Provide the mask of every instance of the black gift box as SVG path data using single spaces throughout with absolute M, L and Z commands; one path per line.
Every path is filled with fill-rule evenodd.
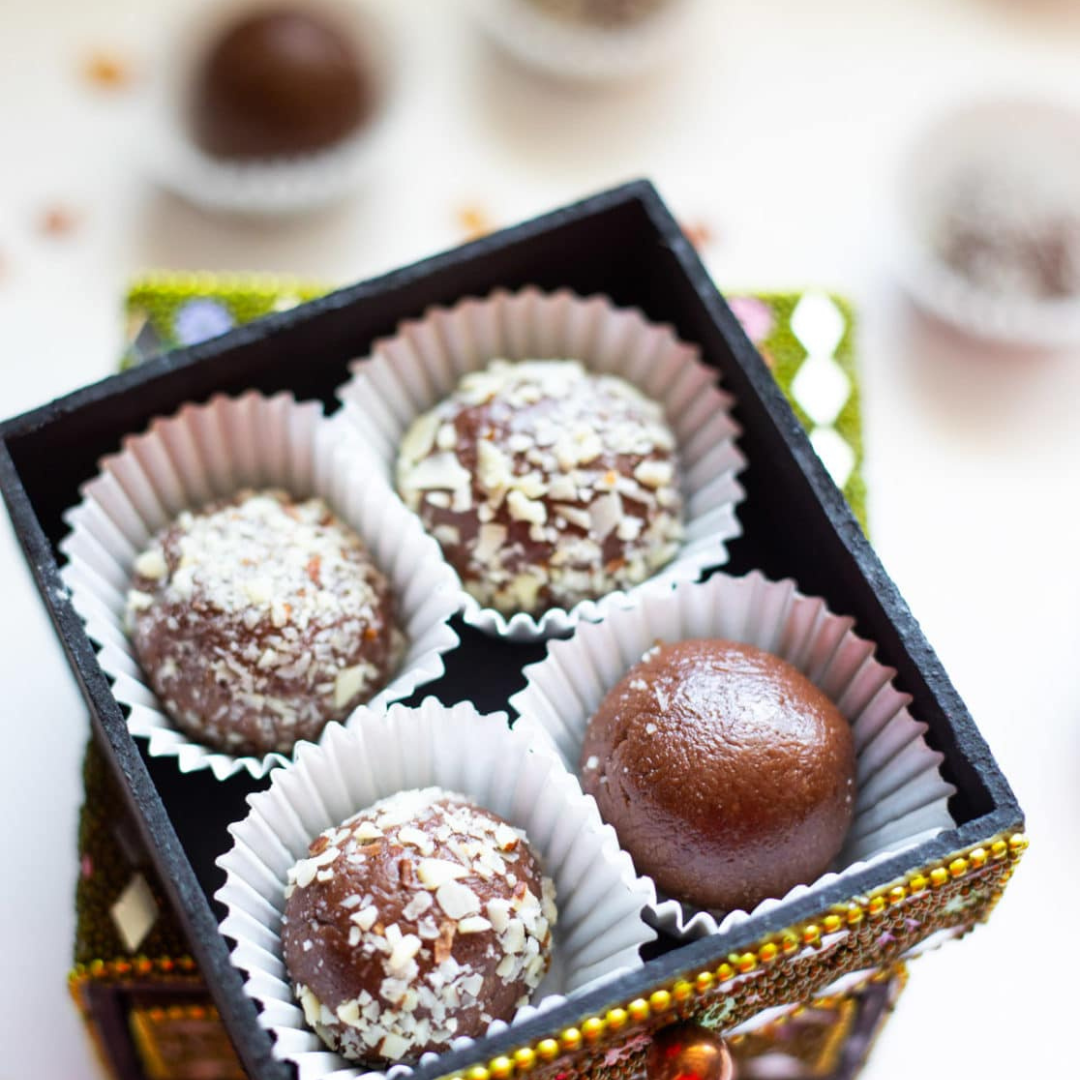
M 750 919 L 729 933 L 657 951 L 642 969 L 417 1072 L 424 1079 L 469 1071 L 469 1080 L 499 1079 L 527 1069 L 559 1077 L 628 1075 L 641 1061 L 630 1039 L 678 1017 L 725 1028 L 769 1006 L 808 1000 L 842 973 L 886 967 L 936 930 L 963 930 L 989 913 L 1024 846 L 1020 808 L 971 718 L 766 368 L 653 187 L 639 181 L 446 253 L 265 319 L 189 349 L 178 350 L 7 422 L 0 429 L 0 482 L 22 546 L 91 711 L 96 730 L 247 1073 L 265 1079 L 290 1076 L 291 1068 L 276 1061 L 218 927 L 219 912 L 211 898 L 223 879 L 213 862 L 231 843 L 225 828 L 245 815 L 245 796 L 266 784 L 241 775 L 220 783 L 207 771 L 181 776 L 172 759 L 148 759 L 132 737 L 60 578 L 57 546 L 67 531 L 62 514 L 79 501 L 79 486 L 96 474 L 98 460 L 156 417 L 219 393 L 286 390 L 332 407 L 350 361 L 409 316 L 499 287 L 568 288 L 582 295 L 600 293 L 674 327 L 682 338 L 697 343 L 736 400 L 735 418 L 743 428 L 745 502 L 738 508 L 744 534 L 731 545 L 730 573 L 759 569 L 773 578 L 793 577 L 804 592 L 823 596 L 832 610 L 854 616 L 858 633 L 877 644 L 879 660 L 897 669 L 896 684 L 913 697 L 912 713 L 929 726 L 928 743 L 944 754 L 943 776 L 957 788 L 949 807 L 957 826 L 858 875 Z M 496 642 L 462 626 L 462 645 L 447 660 L 447 676 L 426 689 L 449 703 L 469 696 L 482 710 L 500 707 L 523 682 L 521 668 L 542 656 L 543 648 Z

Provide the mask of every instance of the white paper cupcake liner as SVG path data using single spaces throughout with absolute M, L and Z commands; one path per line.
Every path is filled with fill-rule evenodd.
M 509 702 L 520 715 L 516 728 L 547 735 L 570 770 L 577 771 L 586 726 L 605 695 L 655 642 L 714 637 L 755 645 L 790 662 L 828 695 L 852 726 L 857 757 L 857 799 L 853 824 L 832 871 L 813 882 L 798 885 L 781 898 L 766 899 L 751 911 L 708 912 L 668 899 L 650 913 L 657 926 L 680 939 L 727 931 L 746 919 L 856 873 L 954 826 L 947 803 L 954 790 L 939 773 L 943 756 L 925 743 L 926 725 L 916 721 L 907 709 L 911 699 L 893 686 L 894 671 L 874 659 L 874 646 L 851 631 L 854 620 L 832 614 L 822 599 L 802 595 L 791 580 L 774 582 L 755 572 L 739 579 L 718 573 L 703 583 L 681 584 L 670 590 L 653 589 L 641 594 L 636 606 L 610 611 L 601 622 L 580 626 L 571 640 L 551 643 L 546 659 L 525 669 L 528 685 Z
M 385 482 L 392 486 L 399 444 L 411 421 L 447 397 L 466 373 L 484 368 L 492 359 L 579 359 L 589 370 L 620 375 L 663 406 L 677 440 L 685 508 L 685 538 L 675 559 L 649 581 L 695 581 L 704 569 L 727 562 L 726 543 L 742 532 L 734 509 L 744 494 L 735 477 L 746 462 L 734 442 L 740 430 L 731 417 L 732 398 L 716 386 L 717 373 L 701 361 L 698 348 L 679 340 L 671 327 L 650 323 L 638 310 L 617 308 L 606 297 L 581 298 L 565 290 L 550 294 L 529 287 L 515 294 L 500 290 L 483 299 L 464 299 L 452 308 L 432 308 L 421 319 L 404 322 L 393 337 L 376 342 L 371 355 L 353 365 L 353 377 L 337 392 L 345 407 L 342 413 Z M 523 642 L 567 635 L 580 619 L 596 619 L 608 606 L 622 604 L 637 588 L 575 605 L 572 609 L 552 608 L 538 617 L 521 612 L 509 618 L 480 604 L 462 588 L 460 601 L 467 621 L 486 632 Z
M 386 158 L 385 144 L 393 107 L 395 46 L 388 26 L 372 4 L 345 0 L 298 0 L 290 6 L 324 13 L 351 36 L 375 87 L 376 101 L 355 132 L 332 147 L 290 158 L 235 161 L 215 156 L 201 149 L 191 138 L 187 112 L 190 80 L 196 63 L 213 39 L 230 21 L 249 10 L 263 9 L 258 0 L 228 0 L 224 4 L 206 1 L 162 42 L 156 75 L 144 107 L 136 153 L 146 171 L 160 186 L 204 209 L 222 213 L 263 217 L 295 215 L 321 209 L 356 192 Z
M 601 822 L 595 806 L 549 748 L 509 729 L 505 713 L 480 716 L 468 702 L 448 708 L 429 697 L 416 710 L 395 704 L 385 714 L 359 709 L 344 727 L 332 725 L 319 747 L 303 743 L 292 766 L 275 772 L 270 789 L 249 797 L 249 815 L 230 829 L 236 845 L 217 861 L 228 877 L 215 897 L 229 909 L 220 930 L 233 941 L 232 962 L 246 974 L 245 990 L 261 1006 L 260 1024 L 274 1035 L 274 1056 L 295 1063 L 301 1080 L 323 1077 L 381 1077 L 329 1051 L 306 1023 L 283 964 L 280 931 L 287 871 L 307 850 L 315 836 L 376 801 L 398 791 L 436 786 L 465 795 L 524 831 L 556 886 L 558 911 L 552 966 L 529 1006 L 518 1011 L 514 1025 L 590 986 L 640 965 L 639 947 L 656 938 L 639 914 L 656 899 L 651 883 L 635 876 L 630 858 L 619 849 L 613 829 Z M 409 1068 L 395 1065 L 389 1075 L 405 1075 Z M 488 1034 L 506 1029 L 506 1023 L 495 1022 Z M 458 1039 L 453 1048 L 471 1045 L 470 1039 Z
M 469 0 L 477 23 L 497 45 L 521 62 L 548 75 L 581 83 L 592 84 L 623 81 L 658 69 L 674 60 L 692 41 L 698 0 L 673 0 L 639 22 L 618 26 L 596 26 L 562 17 L 527 0 Z
M 268 398 L 253 392 L 238 398 L 216 397 L 205 405 L 187 405 L 172 417 L 155 419 L 145 433 L 125 440 L 122 452 L 102 459 L 100 474 L 82 488 L 83 501 L 64 517 L 72 531 L 60 545 L 67 562 L 61 573 L 97 650 L 100 666 L 113 681 L 114 698 L 129 709 L 128 728 L 132 735 L 148 739 L 150 755 L 175 757 L 182 773 L 209 767 L 219 780 L 245 769 L 255 778 L 287 760 L 283 755 L 233 756 L 195 742 L 173 725 L 142 672 L 123 621 L 134 561 L 156 531 L 171 522 L 182 509 L 194 509 L 248 487 L 281 487 L 296 497 L 323 496 L 341 519 L 358 531 L 394 590 L 397 621 L 408 641 L 397 675 L 369 704 L 378 707 L 403 698 L 444 672 L 443 658 L 460 640 L 448 622 L 457 605 L 456 575 L 444 564 L 435 541 L 424 533 L 416 519 L 380 485 L 369 484 L 342 436 L 341 424 L 326 419 L 319 403 L 298 403 L 287 393 Z

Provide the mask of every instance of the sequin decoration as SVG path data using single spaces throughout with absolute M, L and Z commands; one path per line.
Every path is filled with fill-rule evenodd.
M 225 333 L 235 325 L 235 321 L 230 311 L 222 302 L 209 298 L 196 298 L 187 302 L 176 312 L 175 319 L 176 338 L 181 345 L 193 345 Z

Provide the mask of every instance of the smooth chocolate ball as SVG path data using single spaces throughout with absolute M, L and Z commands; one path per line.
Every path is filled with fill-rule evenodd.
M 438 541 L 466 588 L 481 604 L 509 615 L 565 608 L 642 582 L 674 558 L 683 535 L 681 497 L 675 439 L 660 405 L 617 376 L 592 373 L 574 360 L 497 361 L 464 377 L 450 397 L 414 422 L 401 442 L 397 467 L 398 492 Z
M 398 663 L 403 638 L 395 626 L 392 590 L 358 535 L 335 516 L 320 498 L 297 502 L 282 491 L 244 492 L 195 512 L 186 511 L 156 536 L 136 560 L 127 602 L 127 618 L 136 655 L 164 709 L 179 728 L 198 741 L 235 755 L 290 751 L 299 739 L 316 739 L 328 721 L 342 719 L 384 686 Z
M 556 914 L 553 883 L 545 877 L 524 833 L 459 795 L 431 788 L 392 795 L 319 836 L 310 847 L 309 856 L 289 871 L 282 935 L 285 965 L 307 1019 L 327 1045 L 351 1059 L 379 1063 L 416 1060 L 423 1052 L 445 1050 L 457 1036 L 480 1037 L 494 1019 L 509 1020 L 540 983 L 549 965 Z
M 345 31 L 314 12 L 284 7 L 271 7 L 233 22 L 212 45 L 194 74 L 191 98 L 191 119 L 194 138 L 200 147 L 212 155 L 232 159 L 274 158 L 306 154 L 329 148 L 356 130 L 368 114 L 374 101 L 370 76 Z
M 588 725 L 580 759 L 582 782 L 641 871 L 670 896 L 707 909 L 750 909 L 765 898 L 781 897 L 796 884 L 808 884 L 825 872 L 841 849 L 853 816 L 855 797 L 855 754 L 851 728 L 834 704 L 792 665 L 755 647 L 716 639 L 700 639 L 653 647 L 604 698 Z

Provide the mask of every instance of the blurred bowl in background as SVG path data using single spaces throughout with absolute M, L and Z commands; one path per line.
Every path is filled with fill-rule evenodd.
M 678 59 L 680 51 L 693 41 L 693 29 L 701 0 L 468 0 L 476 22 L 495 44 L 524 64 L 549 76 L 587 84 L 624 81 L 652 72 Z
M 933 124 L 908 151 L 899 174 L 898 269 L 904 288 L 924 310 L 971 335 L 1008 345 L 1053 348 L 1080 342 L 1080 111 L 1060 102 L 1015 99 L 986 101 L 960 108 Z
M 323 208 L 355 193 L 378 165 L 394 97 L 396 54 L 390 31 L 375 4 L 344 0 L 230 0 L 200 5 L 180 27 L 168 27 L 162 37 L 154 83 L 139 132 L 138 154 L 147 173 L 161 186 L 204 210 L 255 216 L 295 215 Z M 355 68 L 354 101 L 337 101 L 348 88 L 351 57 Z M 338 117 L 321 116 L 336 109 Z

